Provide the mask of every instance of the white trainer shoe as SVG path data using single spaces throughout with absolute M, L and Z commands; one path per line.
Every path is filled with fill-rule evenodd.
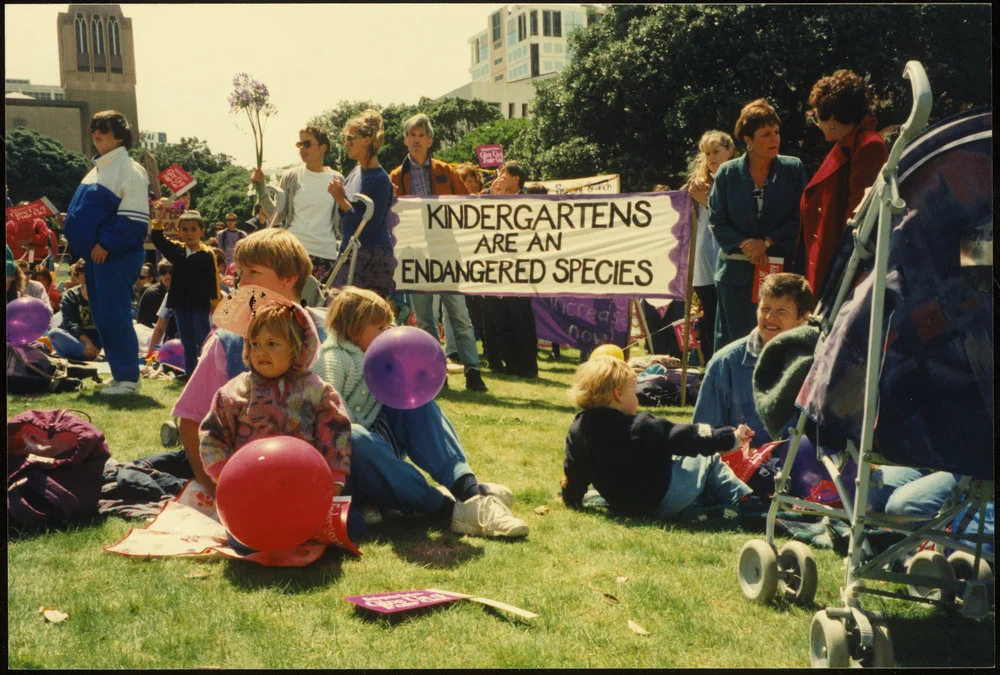
M 495 496 L 501 500 L 506 506 L 510 507 L 514 500 L 514 495 L 511 489 L 505 485 L 494 483 L 480 481 L 478 484 L 480 494 L 487 496 L 490 495 Z
M 139 393 L 141 385 L 140 381 L 130 382 L 132 381 L 114 381 L 112 385 L 108 387 L 98 391 L 98 395 L 107 396 L 118 396 L 135 394 Z
M 490 537 L 518 538 L 528 536 L 528 524 L 514 516 L 509 508 L 495 495 L 477 495 L 464 502 L 456 502 L 454 507 L 451 530 L 456 533 Z

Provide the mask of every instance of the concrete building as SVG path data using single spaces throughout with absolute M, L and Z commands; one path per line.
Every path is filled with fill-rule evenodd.
M 5 96 L 5 129 L 22 126 L 57 139 L 69 149 L 88 155 L 96 152 L 90 141 L 89 120 L 94 113 L 112 108 L 123 113 L 132 125 L 136 140 L 140 139 L 135 86 L 136 77 L 132 20 L 123 16 L 119 4 L 69 4 L 66 12 L 59 13 L 57 19 L 57 36 L 60 71 L 60 85 L 33 85 L 27 80 L 5 79 Z M 11 94 L 18 94 L 31 97 L 27 99 Z
M 168 142 L 166 133 L 157 131 L 147 131 L 145 130 L 140 133 L 138 141 L 139 147 L 146 150 L 154 150 L 157 146 L 166 144 Z
M 586 26 L 593 16 L 600 13 L 600 9 L 592 5 L 531 4 L 502 7 L 488 16 L 486 29 L 469 38 L 470 52 L 470 82 L 446 95 L 460 98 L 485 100 L 497 105 L 504 118 L 529 117 L 535 93 L 534 83 L 554 76 L 570 62 L 571 56 L 567 38 L 574 30 Z

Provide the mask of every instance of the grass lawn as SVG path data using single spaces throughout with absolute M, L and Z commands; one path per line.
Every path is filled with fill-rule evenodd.
M 437 399 L 456 427 L 479 478 L 508 484 L 516 493 L 514 510 L 532 529 L 526 541 L 508 542 L 457 536 L 412 517 L 372 527 L 358 559 L 329 550 L 319 562 L 305 569 L 268 568 L 233 560 L 130 559 L 101 551 L 144 523 L 113 518 L 8 542 L 8 667 L 13 668 L 445 668 L 808 667 L 809 622 L 817 609 L 836 604 L 843 575 L 841 562 L 832 551 L 815 550 L 820 579 L 814 607 L 751 605 L 740 593 L 735 569 L 739 549 L 754 535 L 734 530 L 705 530 L 568 510 L 558 499 L 565 433 L 575 412 L 565 395 L 577 352 L 565 349 L 562 363 L 540 362 L 540 378 L 531 384 L 505 376 L 487 376 L 488 395 L 467 394 L 460 374 Z M 938 609 L 907 602 L 869 598 L 865 607 L 887 611 L 898 666 L 988 666 L 994 664 L 994 620 L 969 621 Z M 114 458 L 128 460 L 160 452 L 159 429 L 180 389 L 174 382 L 145 380 L 141 396 L 129 401 L 100 400 L 88 382 L 82 392 L 40 397 L 7 397 L 8 418 L 27 409 L 74 408 L 87 411 L 107 436 Z M 470 593 L 522 607 L 540 615 L 530 622 L 471 603 L 456 603 L 392 621 L 360 614 L 341 597 L 430 587 Z M 57 608 L 70 616 L 64 623 L 46 623 L 38 608 Z M 691 407 L 654 411 L 680 421 L 690 420 Z M 648 630 L 647 636 L 629 630 L 629 619 Z M 548 506 L 545 516 L 533 509 Z

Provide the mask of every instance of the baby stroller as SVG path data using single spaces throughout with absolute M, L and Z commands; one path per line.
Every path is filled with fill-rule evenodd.
M 993 534 L 984 534 L 988 503 L 993 499 L 992 132 L 992 111 L 972 111 L 939 123 L 918 136 L 930 114 L 931 92 L 920 63 L 908 62 L 904 72 L 914 93 L 914 107 L 884 167 L 848 228 L 845 254 L 838 257 L 816 312 L 821 324 L 813 362 L 794 403 L 801 410 L 768 514 L 765 540 L 748 541 L 737 564 L 741 590 L 753 601 L 768 602 L 779 590 L 792 601 L 809 604 L 817 587 L 816 567 L 807 545 L 794 541 L 775 551 L 775 516 L 782 506 L 847 522 L 850 528 L 847 567 L 840 594 L 843 605 L 816 612 L 810 631 L 810 655 L 813 666 L 893 666 L 892 640 L 881 613 L 861 609 L 861 597 L 868 595 L 899 598 L 945 606 L 959 606 L 964 617 L 985 617 L 993 596 Z M 867 513 L 872 464 L 947 471 L 961 476 L 948 504 L 931 520 Z M 790 468 L 807 437 L 840 496 L 841 507 L 818 505 L 790 493 Z M 902 539 L 876 555 L 866 544 L 866 527 L 896 532 Z M 946 531 L 959 514 L 975 514 L 979 523 L 976 534 Z M 927 542 L 956 551 L 948 558 L 934 550 L 919 551 Z M 891 566 L 914 552 L 904 573 Z M 907 592 L 888 590 L 881 584 L 906 584 Z

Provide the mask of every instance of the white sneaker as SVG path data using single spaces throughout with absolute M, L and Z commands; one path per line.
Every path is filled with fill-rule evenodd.
M 515 517 L 509 508 L 498 497 L 491 495 L 477 495 L 464 502 L 455 502 L 451 530 L 456 533 L 490 537 L 503 537 L 514 538 L 528 536 L 528 526 L 521 520 Z
M 378 508 L 374 506 L 369 505 L 361 508 L 361 511 L 366 525 L 376 525 L 382 522 L 383 518 Z
M 136 394 L 139 393 L 141 385 L 139 381 L 113 381 L 113 385 L 98 391 L 98 394 L 104 396 L 116 396 Z
M 505 485 L 494 483 L 480 481 L 478 484 L 480 494 L 485 495 L 491 495 L 500 499 L 506 506 L 510 507 L 514 500 L 514 495 L 511 489 Z
M 99 391 L 113 387 L 119 383 L 113 379 L 112 380 L 99 382 L 95 385 L 95 389 Z

